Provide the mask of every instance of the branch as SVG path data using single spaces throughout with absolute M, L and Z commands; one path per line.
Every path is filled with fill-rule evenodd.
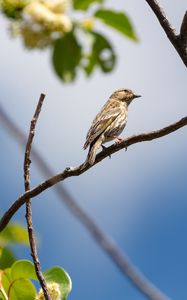
M 51 300 L 51 298 L 48 292 L 46 282 L 42 273 L 41 266 L 37 252 L 36 241 L 34 234 L 32 218 L 31 198 L 28 198 L 26 202 L 26 216 L 29 239 L 31 251 L 31 256 L 32 256 L 36 272 L 37 277 L 41 285 L 46 300 Z M 35 133 L 35 129 L 36 125 L 41 109 L 45 96 L 44 94 L 41 94 L 32 120 L 31 122 L 28 139 L 26 145 L 24 163 L 24 180 L 25 190 L 26 192 L 30 190 L 30 162 L 31 164 L 30 155 L 31 151 L 32 143 Z
M 92 167 L 88 163 L 84 163 L 77 167 L 68 167 L 62 172 L 48 179 L 32 189 L 20 196 L 11 206 L 5 213 L 0 221 L 0 233 L 4 229 L 12 217 L 16 212 L 27 200 L 27 199 L 35 197 L 47 189 L 53 186 L 59 182 L 63 181 L 67 178 L 74 176 L 78 176 L 85 172 Z M 167 135 L 187 125 L 187 116 L 176 122 L 170 125 L 159 130 L 150 132 L 148 133 L 144 133 L 130 137 L 124 140 L 119 144 L 114 144 L 100 152 L 96 157 L 94 165 L 101 161 L 107 157 L 120 150 L 128 147 L 134 144 L 141 142 L 153 140 Z
M 186 42 L 185 44 L 182 38 L 181 40 L 181 35 L 177 35 L 175 30 L 170 23 L 163 10 L 160 6 L 157 0 L 145 0 L 149 5 L 155 14 L 159 22 L 166 34 L 168 38 L 178 53 L 186 67 L 187 67 L 187 55 Z
M 186 47 L 187 45 L 187 10 L 184 15 L 182 23 L 181 22 L 180 35 L 181 39 L 185 45 Z
M 71 212 L 82 224 L 88 231 L 93 238 L 103 250 L 113 261 L 123 274 L 128 277 L 131 282 L 142 294 L 146 295 L 149 299 L 154 300 L 164 300 L 168 298 L 152 284 L 134 265 L 125 254 L 122 254 L 119 247 L 110 238 L 84 210 L 79 206 L 78 201 L 75 200 L 65 188 L 62 184 L 53 186 L 60 197 L 60 200 L 64 202 Z M 19 145 L 25 146 L 26 142 L 26 137 L 14 123 L 10 119 L 0 107 L 0 119 L 2 124 L 7 128 L 11 135 L 18 141 Z M 32 147 L 32 156 L 35 160 L 36 164 L 45 176 L 49 177 L 53 173 L 52 171 L 45 162 L 40 154 Z

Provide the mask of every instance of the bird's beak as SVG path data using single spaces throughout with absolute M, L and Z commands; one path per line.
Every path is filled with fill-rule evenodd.
M 142 96 L 140 95 L 134 95 L 134 98 L 138 98 Z

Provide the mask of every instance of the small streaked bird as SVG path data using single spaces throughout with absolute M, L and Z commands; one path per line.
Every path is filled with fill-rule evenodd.
M 105 143 L 114 139 L 116 143 L 119 143 L 123 140 L 119 136 L 125 127 L 127 121 L 128 111 L 128 107 L 132 100 L 142 96 L 134 94 L 132 90 L 128 89 L 123 89 L 123 88 L 114 92 L 102 108 L 100 112 L 96 115 L 88 132 L 86 137 L 86 141 L 83 148 L 86 149 L 89 145 L 89 150 L 86 161 L 91 165 L 94 165 L 97 150 Z

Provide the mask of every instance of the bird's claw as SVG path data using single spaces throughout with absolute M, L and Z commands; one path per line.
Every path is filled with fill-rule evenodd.
M 107 147 L 103 145 L 101 145 L 102 149 L 105 150 L 107 149 Z M 109 155 L 109 158 L 111 158 L 111 155 Z
M 115 137 L 115 144 L 118 144 L 116 145 L 120 144 L 123 140 L 123 138 L 119 137 Z M 127 145 L 125 148 L 125 151 L 127 151 Z
M 118 144 L 116 145 L 120 144 L 123 140 L 123 138 L 117 136 L 116 138 L 115 136 L 115 144 Z

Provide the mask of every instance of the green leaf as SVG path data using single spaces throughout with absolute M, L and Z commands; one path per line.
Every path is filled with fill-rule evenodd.
M 13 264 L 11 268 L 6 269 L 2 272 L 1 281 L 3 287 L 7 295 L 9 295 L 9 299 L 14 300 L 33 300 L 36 294 L 36 290 L 34 286 L 30 280 L 28 278 L 36 279 L 36 276 L 33 264 L 31 262 L 24 260 L 19 260 L 21 261 L 17 261 Z
M 73 0 L 73 5 L 74 9 L 81 10 L 86 10 L 90 7 L 89 6 L 95 2 L 99 3 L 103 3 L 105 1 L 103 0 Z
M 100 9 L 96 11 L 95 16 L 96 17 L 109 26 L 118 31 L 129 38 L 135 41 L 137 41 L 137 37 L 134 31 L 133 25 L 132 24 L 129 18 L 125 13 L 121 12 L 116 12 L 112 10 L 102 9 Z
M 45 273 L 44 271 L 44 276 L 47 282 L 55 282 L 60 285 L 59 286 L 62 294 L 61 300 L 65 300 L 70 292 L 72 287 L 72 284 L 71 279 L 64 269 L 57 266 L 50 269 L 48 269 Z
M 9 267 L 14 263 L 15 259 L 15 257 L 13 253 L 9 248 L 5 247 L 6 248 L 1 248 L 0 251 L 0 269 L 2 270 Z
M 22 278 L 28 279 L 28 278 L 37 280 L 37 278 L 35 270 L 33 263 L 27 260 L 18 260 L 12 265 L 11 270 L 11 276 L 12 280 L 14 280 Z
M 85 71 L 88 76 L 92 73 L 95 67 L 98 66 L 100 67 L 102 71 L 106 73 L 112 71 L 115 65 L 116 60 L 116 56 L 114 50 L 112 46 L 106 38 L 102 35 L 96 32 L 89 32 L 92 34 L 93 38 L 93 43 L 90 55 L 87 58 L 87 62 L 84 66 Z
M 10 268 L 3 270 L 3 271 L 1 275 L 1 283 L 6 293 L 7 294 L 8 294 L 8 290 L 11 283 L 12 282 L 11 277 L 11 269 Z
M 67 34 L 62 38 L 57 40 L 55 43 L 52 58 L 54 68 L 58 76 L 65 82 L 70 82 L 74 80 L 76 76 L 76 70 L 78 66 L 81 59 L 81 47 L 78 42 L 73 32 Z
M 33 284 L 27 279 L 22 278 L 14 281 L 12 283 L 9 290 L 9 299 L 14 300 L 32 300 L 35 298 L 36 294 L 36 290 Z
M 11 223 L 13 224 L 8 225 L 2 232 L 0 236 L 0 246 L 2 246 L 2 247 L 10 243 L 14 243 L 26 245 L 28 246 L 29 245 L 28 236 L 27 230 L 21 225 L 16 223 Z

